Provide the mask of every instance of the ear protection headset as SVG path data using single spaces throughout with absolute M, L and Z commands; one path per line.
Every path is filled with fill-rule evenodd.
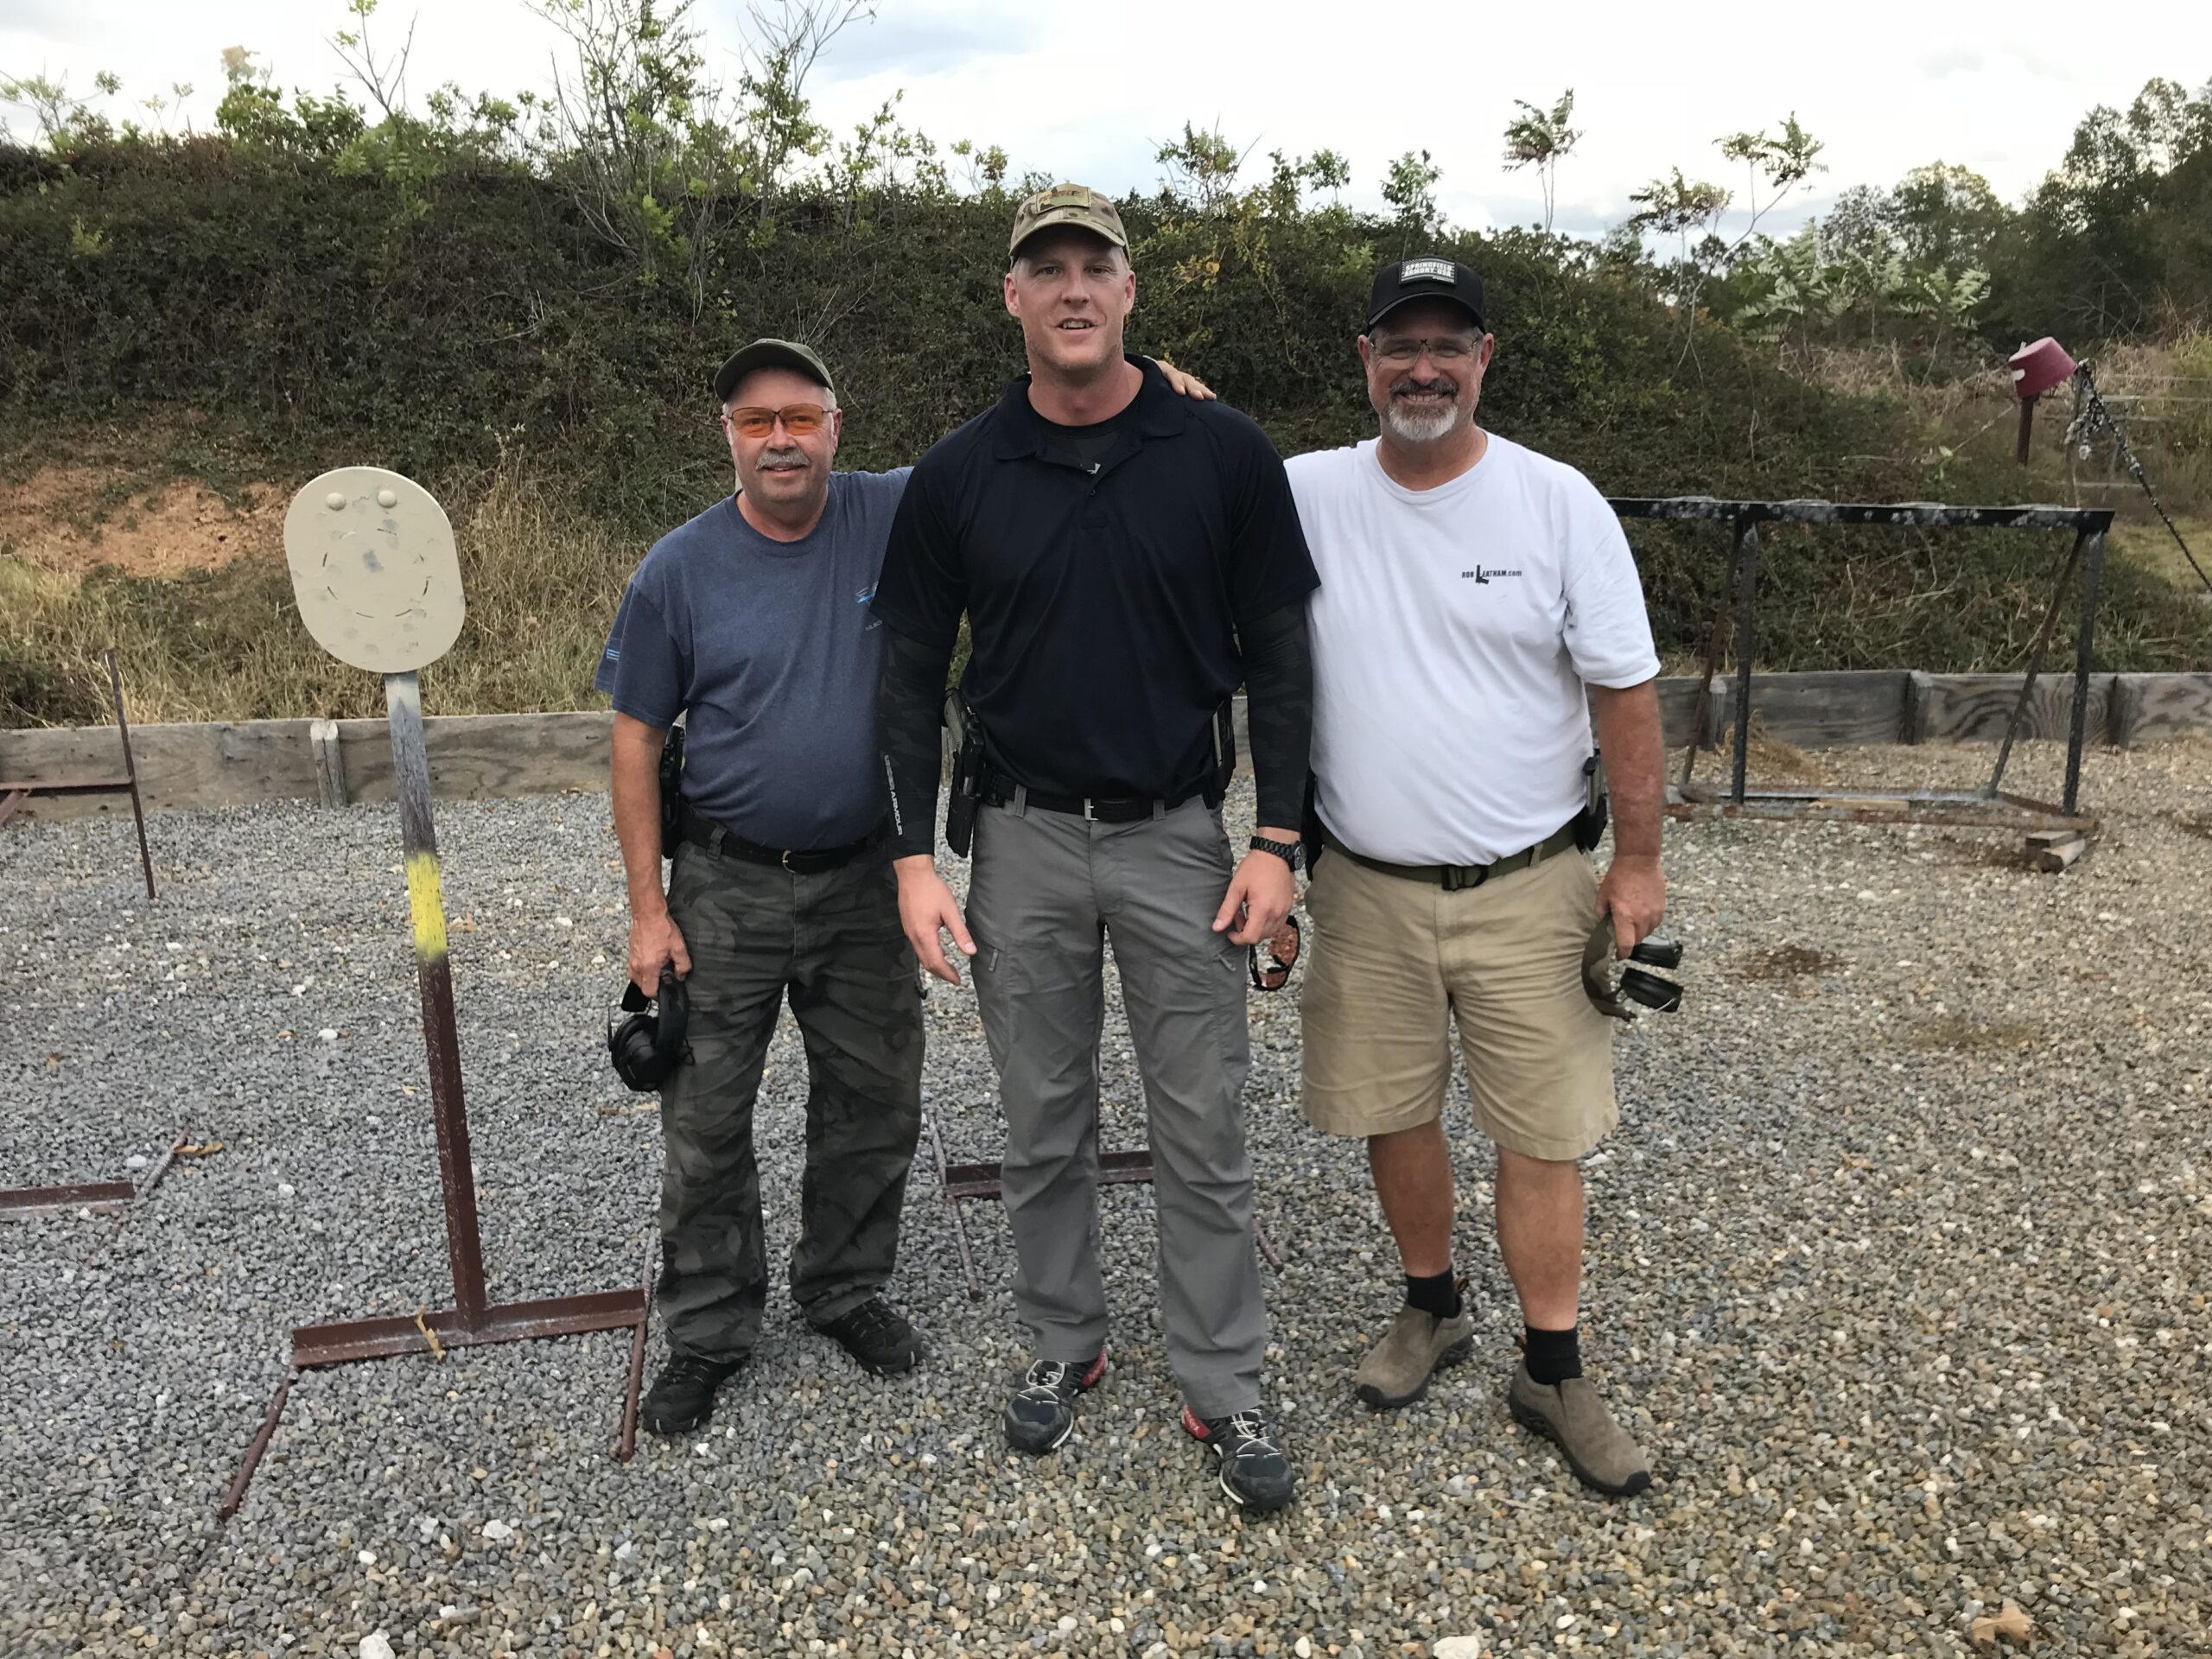
M 1583 984 L 1590 1001 L 1604 1014 L 1625 1020 L 1636 1018 L 1632 1003 L 1659 1012 L 1676 1012 L 1681 1005 L 1682 991 L 1678 984 L 1636 966 L 1615 969 L 1616 938 L 1610 915 L 1600 917 L 1586 942 L 1583 967 Z M 1685 953 L 1680 941 L 1656 934 L 1640 941 L 1630 953 L 1630 962 L 1669 970 L 1677 969 Z
M 650 1001 L 634 982 L 626 986 L 619 1007 L 626 1016 L 618 1025 L 610 1018 L 607 1040 L 615 1069 L 628 1089 L 640 1092 L 657 1091 L 681 1063 L 690 1057 L 686 1039 L 689 998 L 671 964 L 663 969 L 656 996 Z

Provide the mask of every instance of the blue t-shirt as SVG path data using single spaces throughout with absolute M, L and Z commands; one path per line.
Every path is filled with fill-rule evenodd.
M 822 519 L 804 539 L 784 543 L 761 535 L 746 522 L 733 495 L 658 540 L 632 575 L 618 611 L 594 683 L 620 712 L 659 728 L 688 714 L 683 794 L 697 810 L 740 836 L 771 847 L 810 850 L 851 842 L 874 830 L 887 810 L 885 777 L 876 749 L 875 701 L 883 637 L 870 608 L 891 526 L 911 468 L 883 474 L 834 473 Z

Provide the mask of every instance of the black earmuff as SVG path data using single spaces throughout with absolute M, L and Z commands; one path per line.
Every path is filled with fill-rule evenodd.
M 650 1001 L 634 982 L 626 985 L 619 1006 L 626 1017 L 618 1023 L 610 1019 L 607 1039 L 615 1070 L 627 1087 L 638 1092 L 656 1092 L 689 1054 L 687 1044 L 688 996 L 671 965 L 664 967 L 656 996 Z
M 1619 982 L 1620 993 L 1640 1005 L 1659 1012 L 1676 1012 L 1681 1005 L 1683 994 L 1680 985 L 1637 967 L 1630 967 L 1622 971 Z M 1639 942 L 1630 952 L 1630 962 L 1669 970 L 1678 969 L 1684 956 L 1683 947 L 1679 941 L 1656 934 Z
M 1593 1006 L 1608 1017 L 1630 1020 L 1636 1015 L 1635 1005 L 1657 1012 L 1674 1013 L 1681 1008 L 1684 994 L 1678 984 L 1647 969 L 1677 970 L 1686 953 L 1681 941 L 1656 934 L 1640 940 L 1629 954 L 1630 963 L 1643 965 L 1617 968 L 1614 958 L 1615 937 L 1610 916 L 1599 918 L 1586 943 L 1582 972 L 1584 988 Z

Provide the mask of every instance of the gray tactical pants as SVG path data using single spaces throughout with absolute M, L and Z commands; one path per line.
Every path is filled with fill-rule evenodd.
M 768 1285 L 753 1117 L 768 1047 L 786 996 L 807 1052 L 809 1087 L 799 1234 L 790 1261 L 790 1292 L 810 1324 L 824 1325 L 866 1300 L 891 1277 L 905 1185 L 919 1134 L 923 1029 L 917 963 L 901 930 L 887 852 L 866 855 L 836 870 L 801 875 L 683 844 L 674 860 L 668 906 L 690 954 L 689 1062 L 679 1066 L 661 1091 L 664 1162 L 660 1218 L 664 1264 L 658 1297 L 672 1351 L 724 1361 L 748 1355 L 759 1335 Z
M 1015 1302 L 1041 1358 L 1075 1362 L 1096 1356 L 1107 1334 L 1108 1306 L 1098 1259 L 1096 1121 L 1103 940 L 1111 938 L 1146 1100 L 1154 1164 L 1160 1293 L 1168 1357 L 1187 1402 L 1205 1418 L 1258 1405 L 1266 1325 L 1253 1235 L 1253 1178 L 1243 1136 L 1242 1092 L 1249 1065 L 1243 950 L 1210 929 L 1233 869 L 1219 816 L 1195 799 L 1155 820 L 1111 825 L 1048 811 L 984 807 L 977 816 L 968 921 L 978 950 L 971 965 L 1007 1124 L 1001 1189 L 1018 1257 Z

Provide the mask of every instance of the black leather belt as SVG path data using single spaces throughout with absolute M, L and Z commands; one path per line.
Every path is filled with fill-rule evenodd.
M 861 840 L 841 846 L 811 849 L 788 849 L 773 848 L 743 838 L 702 815 L 686 803 L 683 809 L 683 837 L 716 857 L 733 856 L 753 863 L 779 867 L 794 874 L 817 874 L 836 868 L 882 845 L 887 837 L 881 825 Z
M 1171 799 L 1065 797 L 1029 791 L 994 772 L 987 772 L 979 785 L 977 798 L 981 805 L 1015 806 L 1065 814 L 1108 823 L 1130 823 L 1161 817 L 1193 798 L 1211 794 L 1203 788 Z
M 1488 880 L 1510 874 L 1567 850 L 1575 845 L 1575 821 L 1570 823 L 1535 845 L 1488 864 L 1465 867 L 1399 865 L 1368 857 L 1344 846 L 1332 835 L 1325 836 L 1326 849 L 1344 854 L 1351 861 L 1377 873 L 1443 887 L 1446 891 L 1459 891 L 1478 887 Z

